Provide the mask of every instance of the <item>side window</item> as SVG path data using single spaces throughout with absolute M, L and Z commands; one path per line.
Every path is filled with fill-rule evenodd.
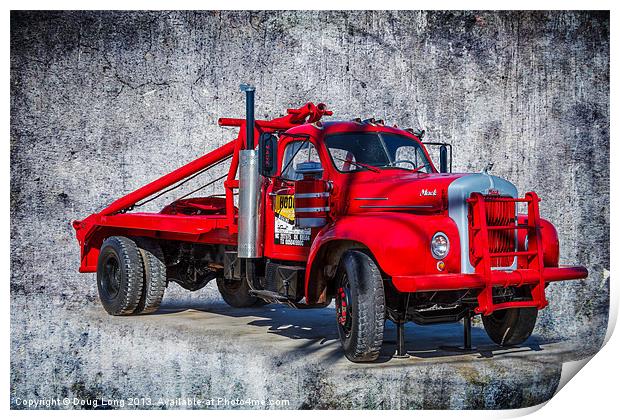
M 394 160 L 397 161 L 402 161 L 411 162 L 414 169 L 424 165 L 426 165 L 418 171 L 423 173 L 427 173 L 431 172 L 430 165 L 426 166 L 427 164 L 426 158 L 423 153 L 420 147 L 414 146 L 401 146 L 396 149 Z
M 298 180 L 302 178 L 295 171 L 298 164 L 302 162 L 321 162 L 317 151 L 315 147 L 311 142 L 296 141 L 288 144 L 285 149 L 281 168 L 283 169 L 281 175 L 284 179 L 293 180 Z

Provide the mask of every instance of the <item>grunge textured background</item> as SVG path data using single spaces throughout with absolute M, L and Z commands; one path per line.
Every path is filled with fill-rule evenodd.
M 156 398 L 216 396 L 290 399 L 291 407 L 445 408 L 520 407 L 548 400 L 557 386 L 561 359 L 584 357 L 597 351 L 605 335 L 609 298 L 609 14 L 578 12 L 12 12 L 11 19 L 11 405 L 17 408 L 16 398 L 109 398 L 130 396 Z M 325 101 L 338 119 L 374 116 L 400 126 L 426 128 L 430 140 L 451 142 L 455 149 L 455 171 L 478 171 L 493 161 L 492 173 L 513 181 L 521 193 L 534 189 L 542 198 L 542 215 L 557 224 L 561 242 L 562 263 L 581 263 L 590 269 L 590 279 L 548 287 L 550 305 L 539 317 L 530 357 L 493 355 L 465 358 L 383 363 L 375 366 L 350 366 L 339 354 L 332 311 L 295 312 L 270 305 L 261 312 L 233 312 L 224 307 L 212 285 L 193 295 L 171 286 L 160 315 L 114 319 L 106 316 L 97 303 L 95 275 L 78 274 L 79 252 L 70 221 L 84 217 L 130 191 L 235 137 L 234 130 L 217 127 L 218 116 L 242 117 L 244 106 L 238 83 L 249 82 L 257 85 L 257 117 L 271 118 L 308 101 Z M 460 328 L 456 327 L 411 327 L 410 346 L 434 348 L 433 334 L 459 341 Z M 545 358 L 546 350 L 534 352 L 539 343 L 560 343 L 563 350 Z M 483 343 L 484 335 L 478 328 L 474 338 Z M 153 210 L 175 195 L 153 204 Z M 220 314 L 216 323 L 209 314 Z

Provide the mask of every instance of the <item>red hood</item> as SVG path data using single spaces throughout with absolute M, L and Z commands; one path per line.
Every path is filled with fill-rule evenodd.
M 335 186 L 334 195 L 338 213 L 347 214 L 374 211 L 405 210 L 435 212 L 447 208 L 447 198 L 448 186 L 455 180 L 468 174 L 413 173 L 395 169 L 390 169 L 376 173 L 369 171 L 355 173 L 342 177 L 340 185 Z

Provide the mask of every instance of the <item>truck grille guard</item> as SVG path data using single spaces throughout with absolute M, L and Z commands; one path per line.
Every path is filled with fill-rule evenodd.
M 414 293 L 448 291 L 471 291 L 475 293 L 476 301 L 475 314 L 490 315 L 495 311 L 511 308 L 534 307 L 541 309 L 548 305 L 545 293 L 546 284 L 559 281 L 584 279 L 588 277 L 588 270 L 581 266 L 562 266 L 555 265 L 545 266 L 542 233 L 547 223 L 539 217 L 539 197 L 533 192 L 529 192 L 522 198 L 516 198 L 483 194 L 479 192 L 472 192 L 462 202 L 468 218 L 464 223 L 468 239 L 467 247 L 469 255 L 461 260 L 468 262 L 471 266 L 464 269 L 462 263 L 458 271 L 436 272 L 397 273 L 391 274 L 391 281 L 396 290 L 403 293 Z M 507 302 L 493 299 L 493 288 L 518 288 L 529 293 Z M 527 223 L 517 216 L 517 205 L 527 205 Z M 516 238 L 521 238 L 524 231 L 528 243 L 526 247 L 520 246 Z
M 540 198 L 533 192 L 527 192 L 524 198 L 485 196 L 480 193 L 472 193 L 467 202 L 469 206 L 470 258 L 475 271 L 485 279 L 484 284 L 478 295 L 478 305 L 475 309 L 476 313 L 488 315 L 497 310 L 512 308 L 533 307 L 541 309 L 548 305 L 545 294 L 544 260 L 539 209 Z M 513 282 L 508 283 L 508 276 L 503 284 L 500 273 L 492 268 L 508 265 L 507 261 L 514 261 L 515 258 L 521 259 L 531 281 L 526 282 L 524 277 L 522 282 L 515 285 L 529 288 L 531 299 L 498 303 L 493 302 L 493 287 L 515 286 Z M 518 224 L 515 209 L 518 203 L 527 203 L 527 224 Z M 517 232 L 520 228 L 527 231 L 526 235 L 528 246 L 527 250 L 519 250 L 517 246 Z M 507 213 L 512 213 L 514 217 L 506 217 Z M 510 273 L 522 273 L 521 269 Z

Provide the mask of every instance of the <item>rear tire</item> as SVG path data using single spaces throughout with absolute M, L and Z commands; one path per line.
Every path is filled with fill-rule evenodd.
M 142 258 L 144 275 L 144 283 L 142 295 L 134 314 L 147 314 L 156 312 L 160 305 L 164 295 L 165 289 L 167 286 L 167 278 L 166 267 L 163 253 L 160 245 L 156 242 L 142 238 L 137 240 L 138 245 L 138 249 Z
M 217 287 L 225 302 L 230 306 L 238 308 L 257 306 L 267 304 L 263 300 L 249 294 L 250 290 L 249 286 L 245 280 L 232 280 L 221 278 L 217 278 Z
M 142 260 L 136 243 L 129 238 L 118 236 L 106 238 L 101 247 L 97 267 L 97 281 L 100 300 L 105 310 L 111 315 L 131 315 L 136 309 L 142 296 L 143 282 L 143 269 Z
M 538 310 L 532 306 L 525 308 L 512 308 L 496 311 L 492 314 L 488 316 L 482 316 L 483 325 L 490 338 L 497 344 L 501 346 L 515 346 L 521 344 L 529 338 L 534 328 L 536 322 Z
M 337 276 L 336 299 L 337 322 L 340 339 L 346 356 L 352 362 L 372 362 L 378 358 L 383 341 L 385 310 L 385 297 L 382 276 L 376 264 L 369 256 L 362 252 L 354 250 L 349 250 L 342 256 Z

